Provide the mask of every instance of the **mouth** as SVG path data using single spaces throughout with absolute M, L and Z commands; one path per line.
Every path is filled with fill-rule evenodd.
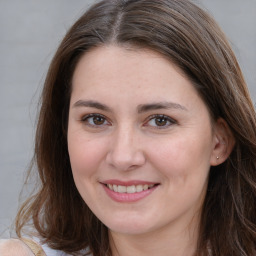
M 155 191 L 160 184 L 161 183 L 156 183 L 144 181 L 135 180 L 126 182 L 118 180 L 108 180 L 101 183 L 107 195 L 113 200 L 120 203 L 133 203 L 137 201 L 141 200 L 147 197 Z
M 138 193 L 149 190 L 159 185 L 160 184 L 140 184 L 127 186 L 123 185 L 112 184 L 108 183 L 109 184 L 104 184 L 107 188 L 114 192 L 123 194 L 126 193 L 131 194 Z
M 158 190 L 157 188 L 161 185 L 160 183 L 148 181 L 138 180 L 123 181 L 115 179 L 109 179 L 111 180 L 107 180 L 100 182 L 106 193 L 111 199 L 117 202 L 122 203 L 133 203 L 137 201 L 139 201 L 147 197 L 153 193 L 155 193 L 154 191 Z

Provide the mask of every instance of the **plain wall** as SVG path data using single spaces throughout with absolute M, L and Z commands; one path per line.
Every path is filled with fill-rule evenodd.
M 18 205 L 18 198 L 30 160 L 33 154 L 33 147 L 35 128 L 35 116 L 37 109 L 38 99 L 49 63 L 60 41 L 69 27 L 93 1 L 79 0 L 72 1 L 68 0 L 0 0 L 0 171 L 0 237 L 9 237 L 8 229 L 14 218 Z M 247 80 L 254 102 L 256 98 L 256 0 L 197 0 L 214 16 L 228 36 Z

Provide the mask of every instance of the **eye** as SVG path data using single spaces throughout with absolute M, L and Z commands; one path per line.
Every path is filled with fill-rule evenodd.
M 149 118 L 149 122 L 148 120 L 146 124 L 144 125 L 149 126 L 156 128 L 161 128 L 159 129 L 167 128 L 172 125 L 177 123 L 176 122 L 174 119 L 173 119 L 165 115 L 155 115 L 150 117 Z
M 104 116 L 99 114 L 91 114 L 84 116 L 81 121 L 84 123 L 85 123 L 90 126 L 97 127 L 97 126 L 99 127 L 107 125 L 111 125 L 110 124 Z

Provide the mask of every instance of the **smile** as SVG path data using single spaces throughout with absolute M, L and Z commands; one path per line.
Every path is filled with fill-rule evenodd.
M 124 182 L 115 180 L 110 180 L 103 183 L 101 183 L 107 195 L 113 200 L 117 202 L 126 203 L 132 203 L 143 199 L 147 197 L 151 194 L 158 188 L 160 184 L 158 183 L 135 181 Z
M 156 185 L 152 184 L 147 184 L 141 185 L 143 184 L 127 186 L 112 184 L 106 184 L 107 187 L 112 191 L 119 193 L 128 193 L 130 194 L 137 193 L 148 190 L 154 187 Z

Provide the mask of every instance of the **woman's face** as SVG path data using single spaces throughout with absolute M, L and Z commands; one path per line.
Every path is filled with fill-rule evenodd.
M 128 49 L 115 46 L 107 46 L 94 49 L 82 57 L 74 72 L 68 126 L 68 146 L 74 179 L 78 190 L 86 203 L 100 220 L 113 232 L 129 234 L 139 234 L 171 229 L 182 230 L 192 223 L 198 221 L 200 211 L 205 195 L 209 170 L 211 163 L 216 157 L 214 153 L 215 142 L 214 129 L 206 106 L 190 82 L 177 67 L 157 53 L 149 50 L 142 50 Z

